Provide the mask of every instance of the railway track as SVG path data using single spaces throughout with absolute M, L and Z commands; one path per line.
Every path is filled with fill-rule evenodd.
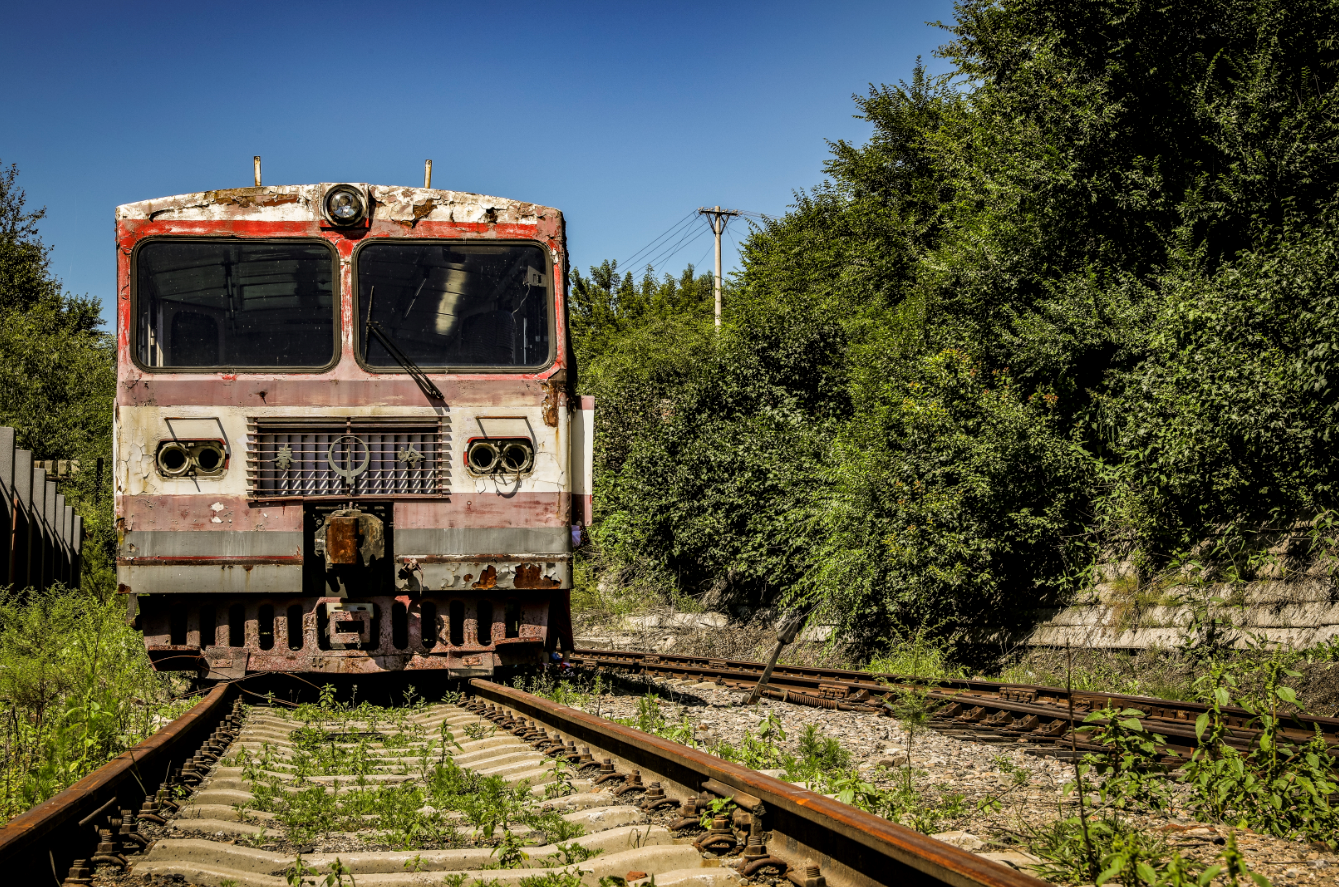
M 236 887 L 295 884 L 418 885 L 564 887 L 623 883 L 715 887 L 744 883 L 782 883 L 805 887 L 887 884 L 950 884 L 956 887 L 1038 887 L 1043 881 L 776 779 L 683 746 L 499 684 L 475 679 L 462 700 L 386 711 L 365 707 L 352 712 L 241 706 L 228 685 L 217 688 L 194 711 L 63 794 L 0 829 L 0 864 L 21 883 L 148 885 L 173 882 Z M 135 798 L 134 786 L 155 767 L 167 773 L 160 786 Z
M 763 695 L 798 705 L 889 715 L 897 697 L 909 691 L 925 692 L 927 699 L 939 704 L 929 725 L 939 732 L 979 741 L 1014 742 L 1029 746 L 1028 751 L 1063 757 L 1100 749 L 1073 736 L 1071 730 L 1093 712 L 1107 708 L 1134 709 L 1142 712 L 1145 728 L 1167 737 L 1165 763 L 1173 766 L 1188 759 L 1197 746 L 1195 721 L 1207 708 L 1201 703 L 1108 693 L 1070 692 L 1062 688 L 978 680 L 927 681 L 902 675 L 776 665 Z M 764 663 L 703 657 L 607 650 L 576 650 L 570 658 L 575 665 L 621 673 L 702 681 L 750 691 L 763 675 Z M 1319 728 L 1334 752 L 1339 754 L 1339 718 L 1294 717 L 1282 731 L 1290 741 L 1305 744 Z M 1250 746 L 1257 732 L 1250 725 L 1251 714 L 1241 708 L 1223 710 L 1233 733 L 1228 742 L 1242 750 Z

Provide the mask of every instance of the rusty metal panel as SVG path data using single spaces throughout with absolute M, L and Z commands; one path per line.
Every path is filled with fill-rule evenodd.
M 333 516 L 328 519 L 326 540 L 327 558 L 330 564 L 352 565 L 360 563 L 358 540 L 358 518 L 350 516 Z
M 397 555 L 398 586 L 403 589 L 411 588 L 411 574 L 419 589 L 432 591 L 463 589 L 553 589 L 571 586 L 571 555 L 547 555 L 540 561 L 529 555 L 476 555 L 419 556 Z M 412 559 L 414 563 L 412 570 L 409 563 Z
M 125 530 L 118 549 L 118 556 L 127 560 L 148 557 L 242 557 L 247 558 L 301 556 L 303 549 L 303 536 L 301 532 L 282 530 L 252 530 L 214 531 L 198 527 L 178 530 Z

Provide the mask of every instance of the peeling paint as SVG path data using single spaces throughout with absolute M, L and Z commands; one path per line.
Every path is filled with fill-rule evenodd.
M 441 667 L 461 673 L 538 660 L 549 637 L 549 607 L 570 584 L 569 488 L 564 297 L 565 239 L 562 213 L 550 207 L 457 191 L 351 184 L 369 196 L 370 223 L 356 230 L 333 229 L 320 218 L 319 203 L 331 184 L 212 190 L 127 204 L 116 209 L 118 265 L 116 439 L 113 470 L 119 544 L 118 581 L 166 607 L 185 606 L 196 660 L 206 658 L 200 645 L 199 606 L 210 601 L 220 615 L 240 601 L 246 608 L 245 650 L 227 647 L 228 630 L 218 625 L 212 657 L 249 671 L 368 672 Z M 166 478 L 158 473 L 154 457 L 158 441 L 170 437 L 166 419 L 217 420 L 239 468 L 246 466 L 248 424 L 259 417 L 446 416 L 448 436 L 500 412 L 524 418 L 536 433 L 534 471 L 510 484 L 476 486 L 462 469 L 450 470 L 440 495 L 395 500 L 392 544 L 418 538 L 414 548 L 387 552 L 397 563 L 399 598 L 373 598 L 382 637 L 358 638 L 362 649 L 322 650 L 316 635 L 335 641 L 328 623 L 320 627 L 310 597 L 302 597 L 303 499 L 253 501 L 246 470 L 231 470 L 218 477 Z M 153 372 L 140 369 L 131 358 L 132 309 L 130 263 L 135 245 L 145 237 L 319 237 L 333 245 L 339 257 L 340 357 L 331 369 L 321 373 Z M 353 254 L 359 240 L 393 238 L 520 239 L 542 243 L 552 260 L 555 356 L 551 364 L 537 371 L 432 375 L 448 405 L 430 405 L 407 374 L 366 372 L 354 355 Z M 517 598 L 526 616 L 509 639 L 502 621 L 492 625 L 493 646 L 451 647 L 448 632 L 420 626 L 421 604 L 434 603 L 441 623 L 453 601 L 466 601 L 465 636 L 477 640 L 476 602 L 489 599 L 497 620 Z M 151 613 L 145 639 L 151 650 L 174 648 L 165 609 Z M 302 605 L 302 650 L 290 652 L 280 637 L 289 605 Z M 411 650 L 392 644 L 390 612 L 395 602 L 407 608 Z M 261 649 L 255 613 L 262 604 L 275 607 L 271 649 Z M 477 552 L 447 561 L 441 552 L 470 552 L 469 533 L 479 533 Z M 532 535 L 497 544 L 482 541 L 509 532 Z M 559 542 L 542 535 L 553 527 L 564 530 Z M 450 538 L 454 547 L 426 544 Z M 436 637 L 431 650 L 419 645 Z

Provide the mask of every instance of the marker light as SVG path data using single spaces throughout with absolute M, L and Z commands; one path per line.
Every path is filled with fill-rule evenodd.
M 351 226 L 363 220 L 366 210 L 364 200 L 358 190 L 350 186 L 343 185 L 332 188 L 327 194 L 324 201 L 325 214 L 332 223 L 339 226 Z

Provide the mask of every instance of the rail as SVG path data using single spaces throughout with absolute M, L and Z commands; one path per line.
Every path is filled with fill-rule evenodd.
M 927 698 L 940 704 L 930 725 L 941 732 L 1014 740 L 1064 756 L 1071 748 L 1073 727 L 1093 712 L 1108 708 L 1140 710 L 1147 728 L 1167 738 L 1166 764 L 1185 761 L 1197 746 L 1196 719 L 1208 709 L 1198 702 L 1017 684 L 982 680 L 931 681 L 904 675 L 867 673 L 848 670 L 776 665 L 763 692 L 768 697 L 800 705 L 891 714 L 890 704 L 909 689 L 925 693 Z M 575 665 L 654 676 L 692 678 L 740 689 L 753 689 L 761 678 L 765 664 L 752 661 L 614 650 L 576 650 L 569 658 Z M 1292 742 L 1306 743 L 1319 728 L 1334 752 L 1339 754 L 1339 718 L 1292 716 L 1281 733 Z M 1232 733 L 1227 742 L 1244 750 L 1258 732 L 1251 727 L 1252 714 L 1240 708 L 1226 708 L 1221 711 Z M 1097 748 L 1080 740 L 1074 744 L 1080 752 Z
M 132 748 L 125 751 L 62 792 L 0 826 L 0 871 L 4 871 L 6 884 L 59 884 L 75 859 L 94 857 L 103 837 L 102 831 L 118 828 L 125 811 L 136 811 L 159 784 L 170 781 L 173 774 L 185 767 L 227 712 L 227 704 L 234 697 L 233 684 L 221 684 L 212 689 L 198 704 Z
M 658 777 L 664 790 L 695 799 L 702 792 L 735 798 L 738 806 L 750 808 L 770 838 L 765 847 L 766 853 L 787 863 L 793 883 L 805 887 L 805 875 L 812 879 L 820 875 L 829 886 L 946 884 L 961 887 L 1039 887 L 1047 882 L 823 796 L 708 754 L 512 688 L 478 679 L 469 682 L 477 697 L 506 708 L 561 734 L 573 745 L 580 743 L 602 752 L 627 771 L 636 770 Z M 486 715 L 519 735 L 533 728 L 493 708 Z

